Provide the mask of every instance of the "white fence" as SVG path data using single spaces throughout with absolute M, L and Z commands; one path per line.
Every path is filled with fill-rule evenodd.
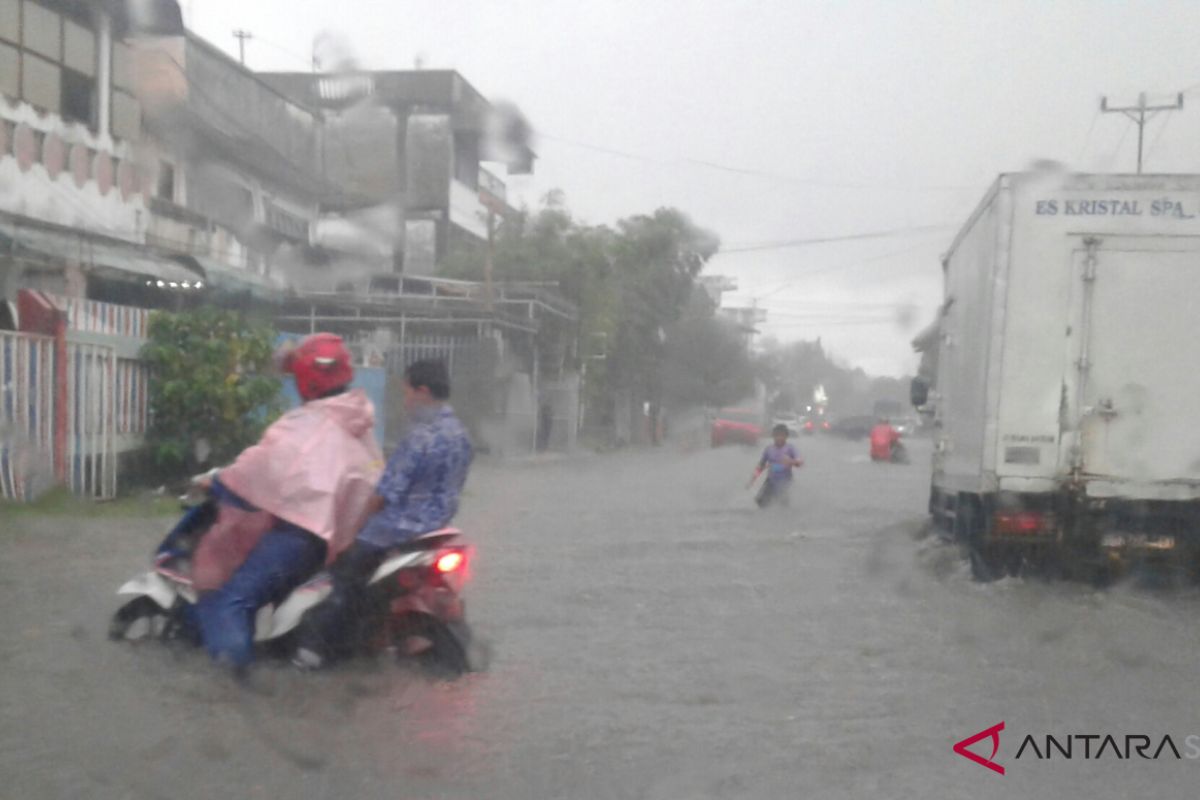
M 0 331 L 0 497 L 28 501 L 60 479 L 77 495 L 100 498 L 114 497 L 118 487 L 118 456 L 140 445 L 148 420 L 148 370 L 131 355 L 145 335 L 148 311 L 123 306 L 47 295 L 67 317 L 67 340 L 60 344 L 53 337 Z M 102 341 L 122 341 L 121 350 Z M 85 334 L 89 341 L 71 341 Z

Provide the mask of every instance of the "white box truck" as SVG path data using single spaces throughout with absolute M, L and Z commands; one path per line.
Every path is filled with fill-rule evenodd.
M 1039 556 L 1053 556 L 1055 563 L 1106 571 L 1124 556 L 1174 556 L 1190 567 L 1200 551 L 1200 175 L 1113 175 L 1028 173 L 1000 175 L 956 238 L 944 260 L 944 299 L 936 332 L 936 373 L 928 384 L 914 381 L 913 403 L 933 412 L 935 444 L 930 513 L 968 547 L 976 577 L 993 577 Z

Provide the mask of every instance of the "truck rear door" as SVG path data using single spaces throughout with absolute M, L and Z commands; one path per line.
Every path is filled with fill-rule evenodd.
M 1072 363 L 1077 385 L 1073 404 L 1063 411 L 1074 417 L 1077 436 L 1071 458 L 1083 474 L 1109 480 L 1109 485 L 1129 488 L 1115 493 L 1154 498 L 1154 483 L 1179 482 L 1200 486 L 1200 238 L 1158 237 L 1088 237 L 1074 255 L 1076 294 Z

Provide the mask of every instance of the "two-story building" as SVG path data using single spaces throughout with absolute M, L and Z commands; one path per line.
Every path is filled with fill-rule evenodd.
M 320 174 L 321 118 L 317 111 L 286 96 L 214 46 L 186 31 L 172 36 L 141 36 L 134 42 L 137 70 L 136 94 L 144 110 L 146 136 L 142 148 L 142 163 L 148 179 L 146 243 L 201 266 L 215 283 L 248 287 L 256 294 L 277 292 L 290 283 L 290 273 L 305 267 L 322 196 L 334 192 Z
M 37 288 L 74 296 L 117 294 L 154 295 L 162 303 L 171 292 L 203 282 L 196 271 L 143 250 L 150 217 L 138 152 L 142 137 L 142 109 L 135 90 L 134 50 L 130 40 L 136 32 L 163 33 L 179 26 L 178 13 L 130 15 L 123 3 L 100 0 L 0 0 L 0 294 L 10 302 L 19 288 Z M 153 4 L 142 4 L 148 11 L 162 11 Z
M 488 234 L 489 214 L 503 209 L 506 195 L 504 181 L 481 165 L 482 161 L 502 159 L 509 174 L 531 172 L 535 156 L 519 135 L 507 137 L 508 148 L 501 154 L 495 144 L 508 131 L 526 124 L 513 109 L 497 109 L 456 71 L 417 70 L 327 73 L 262 73 L 264 80 L 305 106 L 322 109 L 325 121 L 320 158 L 324 176 L 337 189 L 323 198 L 325 213 L 317 243 L 360 248 L 363 255 L 409 277 L 430 276 L 442 259 L 459 248 L 484 248 Z

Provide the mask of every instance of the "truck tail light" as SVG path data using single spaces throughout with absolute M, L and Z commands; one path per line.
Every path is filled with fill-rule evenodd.
M 1001 535 L 1008 535 L 1027 536 L 1048 533 L 1052 530 L 1053 522 L 1052 515 L 1034 511 L 1021 511 L 1017 512 L 997 512 L 994 518 L 994 533 Z

